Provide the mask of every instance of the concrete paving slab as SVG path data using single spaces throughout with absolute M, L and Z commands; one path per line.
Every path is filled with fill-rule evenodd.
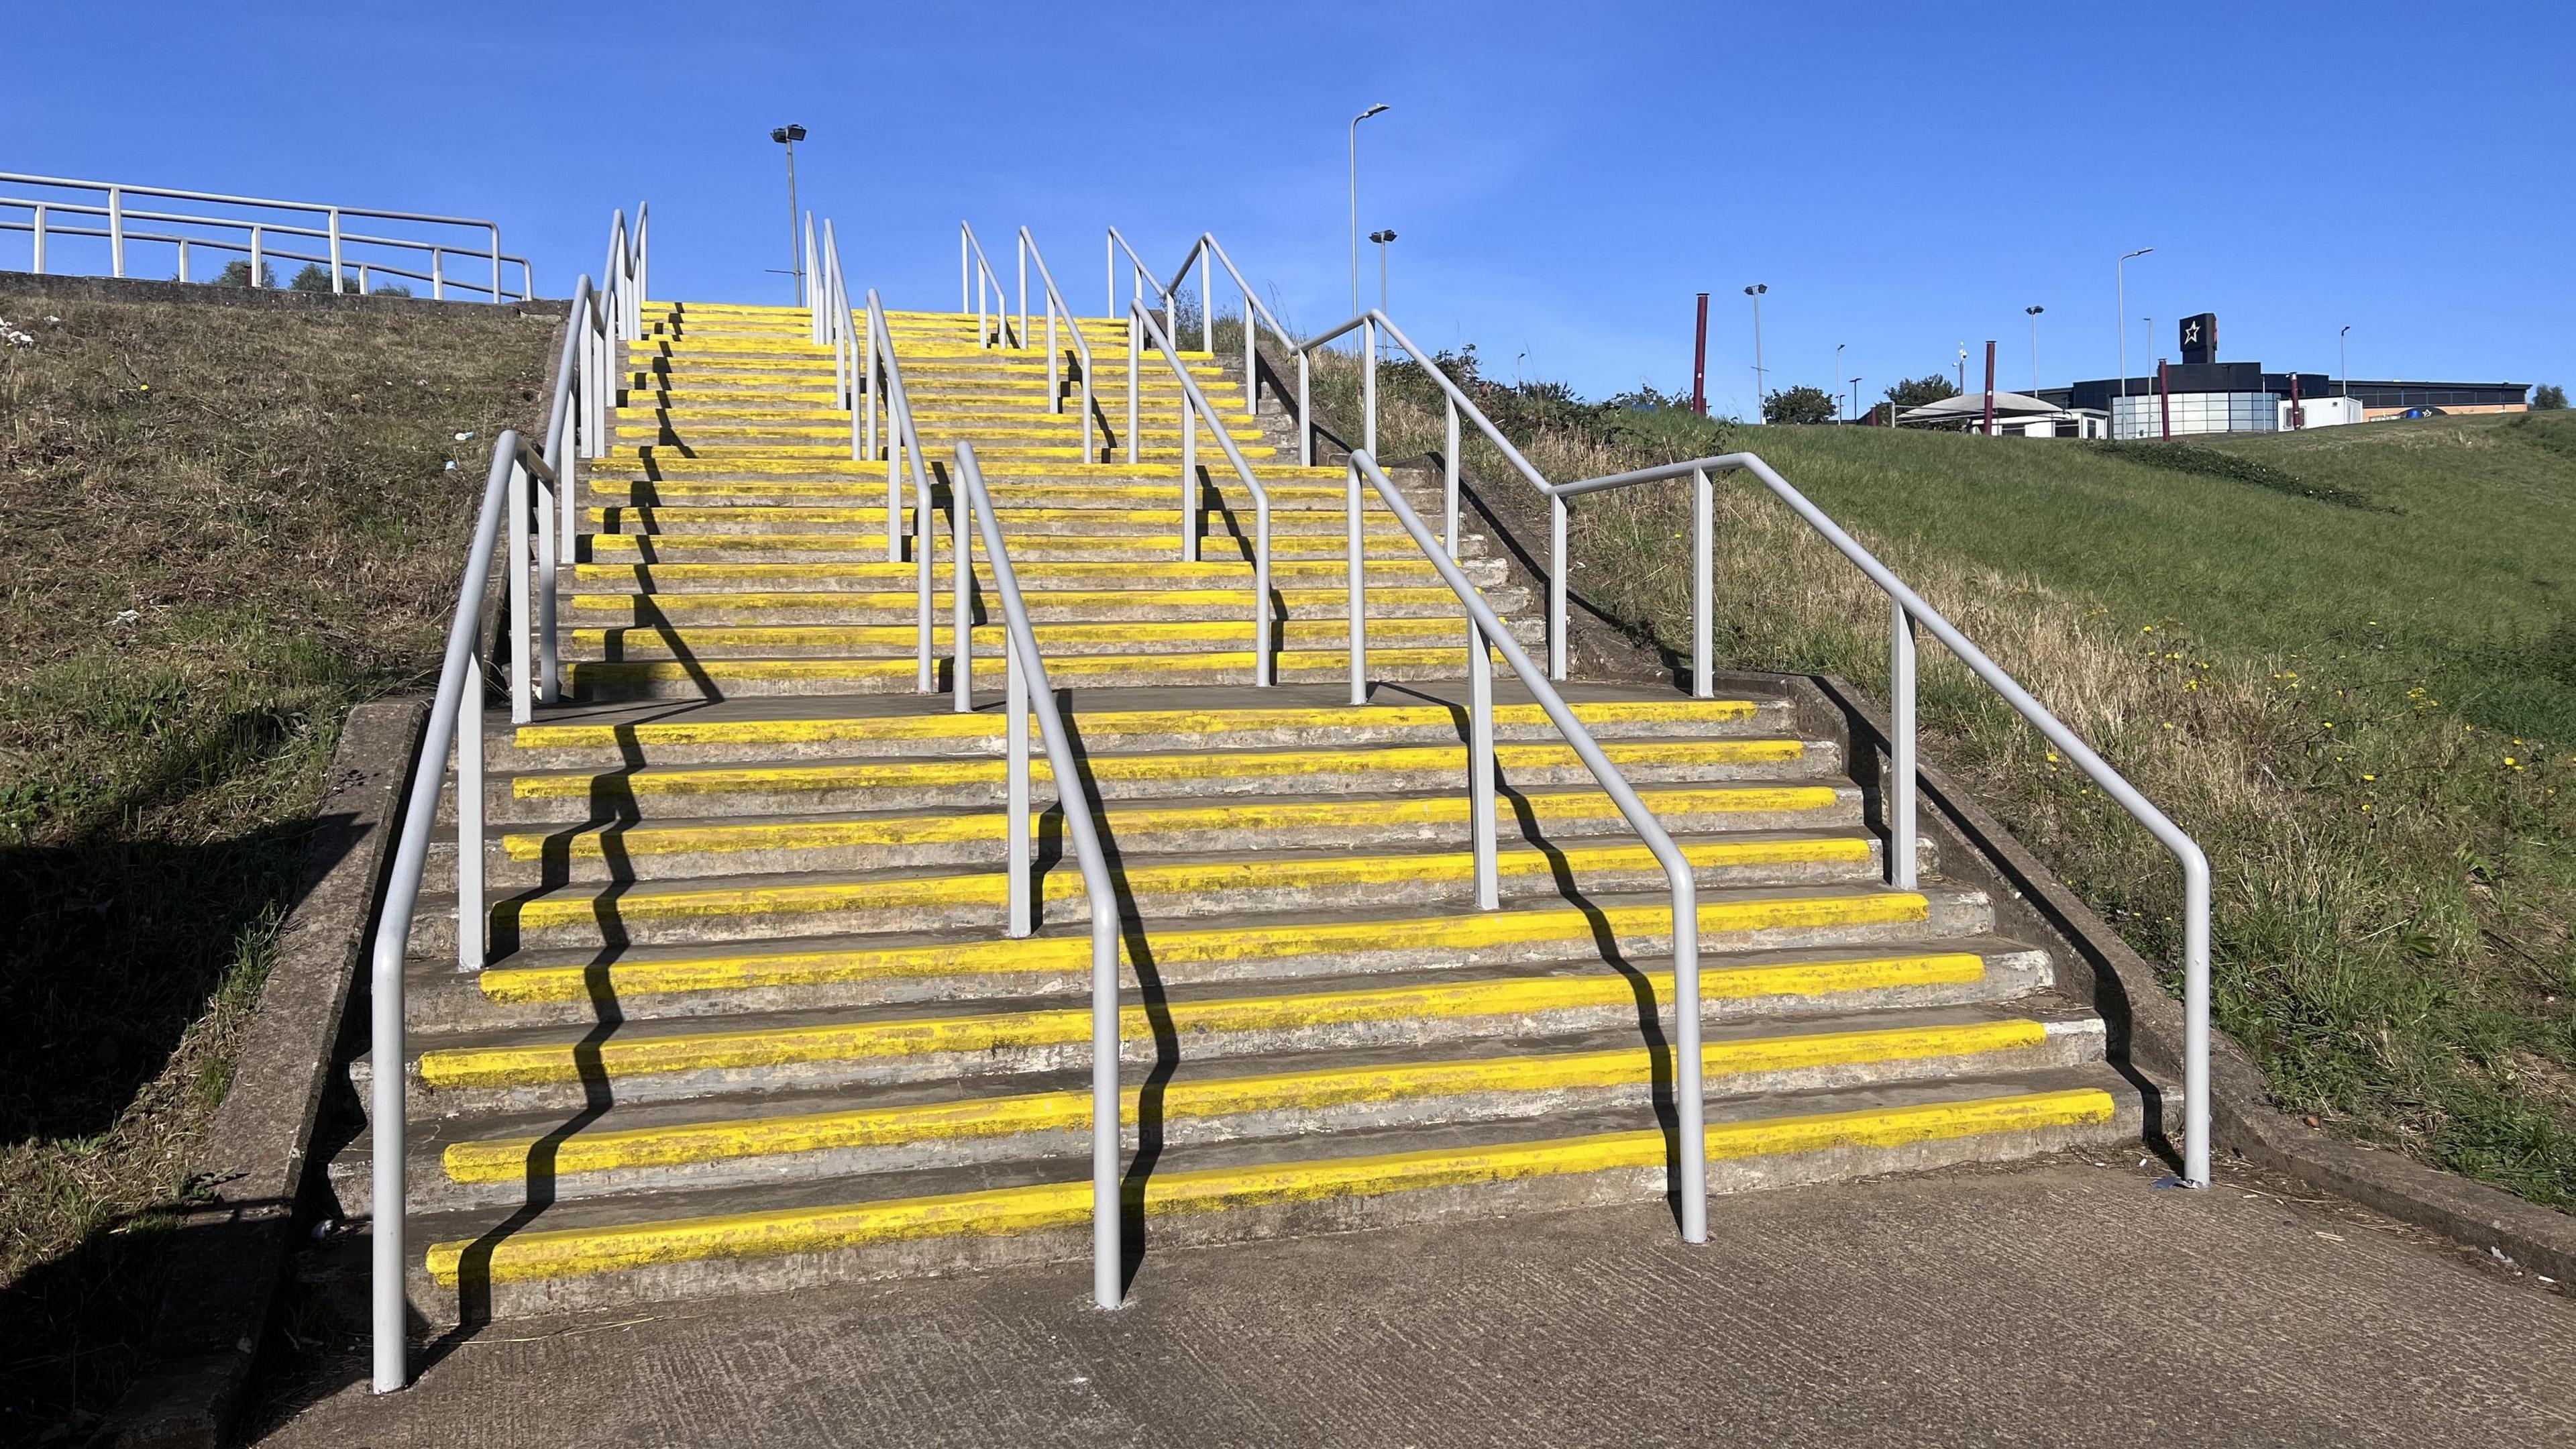
M 1127 1311 L 1091 1312 L 1081 1265 L 497 1325 L 436 1346 L 416 1387 L 373 1399 L 354 1342 L 273 1380 L 264 1443 L 298 1445 L 907 1445 L 1974 1444 L 2563 1445 L 2576 1440 L 2576 1301 L 2384 1218 L 2233 1168 L 2206 1194 L 2154 1190 L 2161 1168 L 2079 1154 L 2017 1169 L 1963 1171 L 1717 1199 L 1709 1246 L 1683 1246 L 1653 1206 L 1438 1225 L 1151 1255 Z

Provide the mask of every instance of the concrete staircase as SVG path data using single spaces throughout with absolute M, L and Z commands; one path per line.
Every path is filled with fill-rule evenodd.
M 825 356 L 794 309 L 673 303 L 635 349 L 616 455 L 588 468 L 579 561 L 564 589 L 572 704 L 486 740 L 492 965 L 473 976 L 453 970 L 453 853 L 434 859 L 412 942 L 410 1105 L 415 1302 L 438 1319 L 747 1291 L 1088 1253 L 1088 909 L 1051 815 L 1039 830 L 1045 924 L 1031 940 L 1005 936 L 999 629 L 975 629 L 977 713 L 915 692 L 915 563 L 887 561 L 885 465 L 853 462 Z M 1668 900 L 1655 862 L 1507 671 L 1499 688 L 1503 908 L 1473 909 L 1458 603 L 1389 516 L 1369 525 L 1372 701 L 1348 705 L 1341 469 L 1298 467 L 1283 424 L 1246 410 L 1243 378 L 1203 354 L 1190 364 L 1273 494 L 1280 686 L 1253 689 L 1250 497 L 1210 447 L 1203 562 L 1179 554 L 1177 388 L 1159 362 L 1143 374 L 1141 464 L 1084 457 L 1078 416 L 1049 411 L 1043 358 L 979 345 L 972 316 L 889 315 L 924 442 L 975 441 L 1116 862 L 1130 974 L 1124 1017 L 1131 1248 L 1663 1196 L 1670 1148 Z M 1799 735 L 1786 700 L 1574 684 L 1566 697 L 1694 862 L 1703 891 L 1710 1183 L 1721 1191 L 1996 1158 L 2139 1135 L 2138 1094 L 2103 1062 L 2102 1022 L 2053 994 L 2047 952 L 1997 935 L 1991 902 L 1960 885 L 1885 888 L 1883 841 L 1833 744 Z M 1123 323 L 1088 318 L 1104 439 L 1126 416 Z M 1482 538 L 1466 540 L 1466 567 L 1507 619 L 1539 613 Z M 365 1136 L 332 1164 L 345 1209 L 368 1210 Z M 955 559 L 936 529 L 942 656 Z

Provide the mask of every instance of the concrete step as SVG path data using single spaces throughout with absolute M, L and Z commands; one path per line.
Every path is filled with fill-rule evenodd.
M 888 540 L 881 530 L 845 532 L 597 534 L 579 539 L 575 558 L 601 564 L 789 561 L 883 563 L 888 557 Z M 1178 560 L 1184 537 L 1179 531 L 1080 533 L 1033 528 L 1005 542 L 1014 565 L 1048 561 L 1126 563 L 1141 573 Z M 1323 531 L 1290 531 L 1274 527 L 1269 547 L 1271 560 L 1348 560 L 1347 536 Z M 1382 526 L 1363 530 L 1363 557 L 1373 561 L 1400 562 L 1422 558 L 1420 546 L 1398 528 Z M 1228 559 L 1248 568 L 1255 557 L 1255 541 L 1227 532 L 1219 516 L 1199 534 L 1201 559 Z M 944 560 L 953 557 L 949 519 L 934 524 L 932 557 Z M 969 535 L 973 558 L 988 558 L 979 534 Z M 1461 553 L 1483 540 L 1461 538 Z
M 828 1185 L 790 1183 L 555 1204 L 532 1222 L 505 1226 L 499 1209 L 416 1216 L 413 1240 L 431 1243 L 411 1286 L 418 1307 L 431 1318 L 501 1317 L 1082 1257 L 1089 1252 L 1091 1185 L 1083 1167 L 1064 1160 L 1016 1169 L 984 1165 L 838 1180 Z M 1134 1195 L 1156 1249 L 1297 1231 L 1657 1199 L 1668 1191 L 1669 1138 L 1650 1108 L 1612 1108 L 1519 1121 L 1388 1128 L 1292 1139 L 1164 1147 Z M 2124 1078 L 2102 1066 L 1727 1101 L 1712 1107 L 1706 1142 L 1711 1190 L 1732 1191 L 2023 1156 L 2138 1137 L 2141 1105 Z
M 483 972 L 459 973 L 452 955 L 412 958 L 407 1008 L 413 1030 L 431 1034 L 539 1024 L 578 1025 L 739 1017 L 747 1013 L 855 1009 L 922 1003 L 1081 996 L 1090 988 L 1088 928 L 1057 922 L 1019 940 L 994 932 L 906 932 L 713 945 L 628 945 L 603 958 L 597 950 L 530 948 L 502 954 Z M 2046 953 L 1990 937 L 1993 908 L 1982 892 L 1935 884 L 1904 892 L 1871 885 L 1717 891 L 1700 897 L 1699 922 L 1703 960 L 1745 967 L 1728 1012 L 1768 1016 L 1807 1010 L 1820 991 L 1846 1007 L 2011 999 L 2050 981 Z M 1223 982 L 1283 989 L 1330 975 L 1392 976 L 1464 966 L 1579 964 L 1646 973 L 1670 946 L 1671 898 L 1662 892 L 1597 895 L 1584 904 L 1506 899 L 1497 911 L 1427 914 L 1395 908 L 1270 916 L 1255 929 L 1196 921 L 1138 920 L 1121 934 L 1129 981 L 1143 959 L 1159 987 Z
M 845 504 L 789 504 L 750 506 L 641 504 L 593 506 L 581 510 L 584 532 L 618 534 L 771 534 L 795 531 L 798 526 L 883 529 L 888 515 L 882 491 Z M 1086 534 L 1127 533 L 1165 534 L 1175 531 L 1182 505 L 1178 487 L 1118 489 L 1119 497 L 1083 496 L 1080 488 L 1037 489 L 1013 486 L 992 490 L 997 518 L 1009 538 L 1051 530 Z M 1345 498 L 1335 490 L 1286 485 L 1272 489 L 1272 533 L 1347 535 Z M 1228 529 L 1229 515 L 1251 512 L 1252 496 L 1238 486 L 1235 490 L 1198 489 L 1196 501 L 1208 515 L 1201 531 L 1250 533 L 1250 519 L 1240 518 Z M 1383 504 L 1364 513 L 1364 529 L 1409 538 Z M 910 498 L 897 514 L 900 526 L 909 534 L 916 514 Z M 940 532 L 945 534 L 948 510 L 934 497 Z
M 488 734 L 487 755 L 493 775 L 583 767 L 618 770 L 710 763 L 785 764 L 859 756 L 994 756 L 1004 748 L 1005 724 L 998 701 L 966 714 L 953 713 L 947 698 L 757 700 L 710 706 L 568 707 L 548 710 L 527 726 L 495 725 Z M 1463 695 L 1379 689 L 1365 705 L 1351 706 L 1343 689 L 1282 686 L 1174 697 L 1167 692 L 1066 691 L 1065 707 L 1095 760 L 1111 754 L 1331 747 L 1343 751 L 1390 745 L 1455 747 L 1467 731 Z M 1676 694 L 1572 683 L 1562 686 L 1575 717 L 1599 740 L 1772 736 L 1794 738 L 1788 705 L 1777 698 L 1743 697 L 1697 700 Z M 1496 684 L 1495 731 L 1504 743 L 1553 740 L 1554 727 L 1514 680 Z M 1812 765 L 1814 756 L 1785 755 Z
M 968 756 L 914 755 L 537 770 L 487 778 L 490 818 L 501 821 L 570 823 L 772 813 L 991 807 L 1003 799 L 1008 761 L 988 752 Z M 1297 795 L 1464 792 L 1467 745 L 1454 739 L 1435 744 L 1335 741 L 1309 747 L 1095 751 L 1086 755 L 1081 773 L 1091 792 L 1102 800 Z M 1833 779 L 1842 764 L 1832 744 L 1786 737 L 1604 739 L 1601 752 L 1633 784 L 1707 785 L 1732 781 Z M 1598 783 L 1570 746 L 1543 738 L 1499 741 L 1494 754 L 1504 790 L 1590 788 Z M 1041 755 L 1031 761 L 1032 789 L 1041 802 L 1055 799 L 1053 766 Z
M 1089 1073 L 1079 1067 L 965 1085 L 943 1082 L 860 1085 L 807 1093 L 722 1093 L 679 1101 L 592 1104 L 569 1123 L 560 1111 L 424 1120 L 408 1142 L 408 1202 L 414 1212 L 521 1206 L 688 1189 L 844 1178 L 974 1164 L 1074 1158 L 1089 1151 Z M 1532 1038 L 1452 1038 L 1397 1046 L 1203 1057 L 1177 1036 L 1152 1062 L 1122 1063 L 1122 1146 L 1174 1147 L 1382 1128 L 1539 1119 L 1569 1112 L 1653 1107 L 1668 1091 L 1668 1051 L 1641 1040 L 1634 1027 Z M 2081 1067 L 2103 1059 L 2102 1023 L 2045 999 L 1711 1024 L 1701 1055 L 1707 1101 Z M 342 1210 L 356 1217 L 369 1212 L 371 1142 L 364 1138 L 329 1167 Z
M 873 506 L 880 518 L 887 492 L 883 462 L 834 476 L 799 478 L 756 476 L 728 479 L 690 474 L 651 479 L 625 472 L 612 476 L 584 475 L 581 482 L 589 497 L 610 506 L 676 507 Z M 1000 505 L 1060 508 L 1160 506 L 1178 509 L 1177 472 L 1139 482 L 1132 473 L 1114 482 L 988 472 L 988 485 Z M 1286 478 L 1265 467 L 1254 474 L 1273 501 L 1274 517 L 1294 509 L 1332 511 L 1346 507 L 1346 492 L 1339 482 L 1324 485 L 1305 474 Z M 1201 480 L 1204 502 L 1240 515 L 1253 511 L 1252 492 L 1229 467 L 1220 481 Z M 1363 503 L 1368 512 L 1382 511 L 1383 505 L 1372 492 Z M 901 485 L 908 509 L 913 487 L 908 477 Z
M 742 875 L 622 884 L 572 884 L 523 892 L 492 903 L 490 939 L 495 950 L 775 939 L 809 934 L 926 929 L 998 929 L 1005 918 L 1006 872 L 983 867 L 913 867 L 771 876 Z M 1115 868 L 1122 912 L 1151 920 L 1374 906 L 1418 908 L 1473 901 L 1474 861 L 1466 849 L 1389 844 L 1365 851 L 1183 851 L 1118 861 Z M 1863 830 L 1829 828 L 1675 836 L 1675 843 L 1706 888 L 1858 883 L 1885 878 L 1878 837 Z M 1515 900 L 1649 889 L 1665 881 L 1663 869 L 1645 845 L 1608 839 L 1542 846 L 1507 838 L 1498 853 L 1499 890 Z M 1090 907 L 1079 873 L 1070 867 L 1040 868 L 1036 896 L 1048 919 L 1087 920 Z M 414 952 L 433 955 L 454 950 L 454 912 L 425 895 L 409 941 Z
M 785 659 L 802 658 L 856 661 L 917 658 L 916 624 L 763 624 L 664 624 L 610 628 L 575 627 L 563 636 L 563 658 L 573 661 Z M 1051 673 L 1080 659 L 1104 654 L 1168 654 L 1249 651 L 1256 646 L 1255 620 L 1248 617 L 1153 622 L 1122 620 L 1033 624 L 1032 632 Z M 1450 617 L 1406 617 L 1372 620 L 1365 632 L 1373 644 L 1397 650 L 1460 643 L 1466 625 L 1455 613 Z M 1291 653 L 1347 649 L 1350 630 L 1345 618 L 1292 617 L 1274 622 L 1274 647 Z M 969 626 L 969 648 L 999 658 L 1007 645 L 1001 624 Z M 935 656 L 953 652 L 955 633 L 947 618 L 934 621 L 931 644 Z M 1543 631 L 1535 624 L 1521 624 L 1515 634 L 1527 649 L 1543 645 Z
M 917 689 L 917 672 L 911 659 L 743 659 L 574 663 L 566 668 L 574 698 L 584 702 L 655 700 L 715 700 L 768 695 L 879 693 L 911 692 Z M 1252 652 L 1195 651 L 1067 656 L 1048 665 L 1054 685 L 1201 687 L 1256 684 L 1259 664 Z M 1467 665 L 1464 646 L 1389 648 L 1371 651 L 1371 679 L 1379 681 L 1433 681 L 1465 678 Z M 1317 683 L 1348 676 L 1345 652 L 1283 650 L 1273 654 L 1274 678 L 1283 683 Z M 1006 667 L 998 654 L 974 660 L 973 689 L 998 691 L 1006 686 Z M 934 659 L 933 689 L 948 689 L 949 663 Z
M 765 454 L 755 450 L 731 450 L 720 458 L 644 457 L 629 449 L 583 465 L 582 476 L 614 485 L 630 483 L 766 483 L 789 480 L 847 484 L 865 481 L 883 487 L 887 471 L 884 460 L 866 461 L 840 456 Z M 1055 460 L 1038 463 L 994 461 L 984 467 L 988 477 L 1050 482 L 1144 485 L 1177 479 L 1177 464 L 1146 469 L 1126 462 L 1096 463 Z M 1262 460 L 1253 472 L 1266 486 L 1270 481 L 1346 484 L 1347 470 L 1338 466 L 1305 466 L 1281 459 Z M 1239 480 L 1228 479 L 1225 486 L 1235 486 Z
M 544 828 L 493 826 L 484 856 L 487 890 L 516 890 L 560 884 L 942 865 L 1003 866 L 1007 816 L 1001 811 L 972 809 L 923 812 L 825 812 L 708 817 L 652 823 L 615 821 Z M 1136 860 L 1171 851 L 1276 850 L 1356 850 L 1409 842 L 1463 849 L 1469 842 L 1469 803 L 1462 789 L 1442 792 L 1249 800 L 1141 800 L 1116 804 L 1098 816 L 1101 831 L 1122 859 Z M 1800 780 L 1641 789 L 1638 796 L 1666 828 L 1679 832 L 1861 827 L 1862 795 L 1858 787 Z M 1595 788 L 1518 792 L 1498 805 L 1498 829 L 1508 839 L 1563 841 L 1634 833 L 1607 795 Z M 1061 860 L 1067 850 L 1061 813 L 1046 809 L 1032 822 L 1038 859 Z M 432 843 L 423 888 L 450 891 L 455 878 L 456 842 L 447 836 Z

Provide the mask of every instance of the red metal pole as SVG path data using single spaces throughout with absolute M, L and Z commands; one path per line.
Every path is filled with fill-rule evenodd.
M 2164 440 L 2171 440 L 2170 397 L 2166 361 L 2160 357 L 2158 361 L 2157 386 L 2161 418 L 2161 435 Z
M 1696 415 L 1706 416 L 1705 381 L 1705 356 L 1708 319 L 1708 292 L 1697 293 L 1697 316 L 1694 352 L 1692 408 Z
M 2290 374 L 2291 390 L 2291 399 L 2290 422 L 2292 430 L 2301 430 L 2304 422 L 2299 376 L 2294 372 Z
M 1994 400 L 1995 390 L 1996 342 L 1991 339 L 1986 343 L 1982 431 L 1988 436 L 1994 435 Z

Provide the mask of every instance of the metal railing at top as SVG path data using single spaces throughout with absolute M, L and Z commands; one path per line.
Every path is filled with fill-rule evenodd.
M 1253 553 L 1255 685 L 1275 684 L 1274 605 L 1271 588 L 1271 501 L 1269 493 L 1229 433 L 1224 419 L 1186 368 L 1169 336 L 1140 300 L 1131 302 L 1129 315 L 1127 448 L 1131 464 L 1139 460 L 1140 337 L 1161 353 L 1172 370 L 1182 398 L 1180 413 L 1180 560 L 1198 561 L 1208 491 L 1200 479 L 1196 448 L 1197 431 L 1202 418 L 1255 502 L 1256 524 Z
M 531 447 L 515 429 L 502 431 L 495 443 L 422 746 L 413 770 L 371 956 L 372 1285 L 371 1290 L 372 1387 L 383 1394 L 408 1383 L 406 1300 L 406 965 L 411 930 L 452 757 L 454 776 L 456 966 L 462 972 L 483 970 L 490 950 L 484 872 L 484 721 L 490 692 L 480 652 L 495 554 L 500 555 L 508 624 L 502 694 L 514 724 L 531 720 L 533 703 L 563 698 L 555 605 L 560 568 L 577 530 L 579 462 L 607 453 L 609 420 L 624 368 L 619 349 L 638 334 L 642 318 L 643 210 L 631 235 L 621 211 L 613 223 L 607 288 L 595 289 L 587 275 L 575 287 L 542 447 Z
M 997 344 L 1018 349 L 1027 347 L 1025 272 L 1021 282 L 1020 322 L 1014 334 L 1007 291 L 986 257 L 970 223 L 960 221 L 961 312 L 971 296 L 979 327 L 979 347 L 991 348 Z
M 1176 330 L 1175 295 L 1156 280 L 1154 274 L 1116 226 L 1107 227 L 1105 246 L 1107 257 L 1107 316 L 1122 316 L 1118 298 L 1117 274 L 1119 256 L 1123 251 L 1128 263 L 1132 290 L 1130 303 L 1141 303 L 1149 285 L 1162 306 L 1164 330 L 1168 336 Z
M 1360 449 L 1348 459 L 1347 530 L 1350 630 L 1350 704 L 1366 704 L 1364 478 L 1455 593 L 1467 614 L 1471 824 L 1478 909 L 1499 910 L 1499 848 L 1496 817 L 1492 669 L 1488 649 L 1498 650 L 1656 859 L 1668 878 L 1672 903 L 1673 1008 L 1675 1018 L 1672 1051 L 1677 1145 L 1675 1186 L 1685 1241 L 1700 1243 L 1707 1239 L 1705 1146 L 1696 883 L 1690 862 L 1480 594 L 1443 542 L 1436 540 L 1369 453 Z
M 901 371 L 878 293 L 872 287 L 866 295 L 869 336 L 867 384 L 872 411 L 881 392 L 887 409 L 886 448 L 888 490 L 887 523 L 889 562 L 900 562 L 903 539 L 902 478 L 908 461 L 915 491 L 913 548 L 916 562 L 917 606 L 917 692 L 928 693 L 936 689 L 934 654 L 934 565 L 931 523 L 933 505 L 926 453 L 920 441 Z M 971 577 L 970 565 L 961 553 L 955 572 L 958 581 Z M 952 593 L 963 596 L 964 590 L 952 587 Z
M 1033 935 L 1040 916 L 1032 821 L 1029 716 L 1036 714 L 1065 828 L 1086 890 L 1091 934 L 1093 1221 L 1094 1302 L 1105 1310 L 1122 1304 L 1122 1243 L 1119 1169 L 1121 1151 L 1119 903 L 1080 774 L 1080 756 L 1054 696 L 996 514 L 971 441 L 956 443 L 958 509 L 983 541 L 1005 630 L 1008 778 L 1006 851 L 1008 936 L 1017 939 Z M 958 660 L 961 678 L 972 672 L 963 649 Z M 972 586 L 970 577 L 960 569 L 960 591 Z
M 1890 599 L 1889 881 L 1898 888 L 1913 889 L 1917 880 L 1917 713 L 1916 626 L 1928 631 L 2173 855 L 2184 876 L 2185 1127 L 2183 1181 L 2194 1187 L 2208 1186 L 2210 1167 L 2209 1049 L 2210 872 L 2206 855 L 2193 839 L 1950 622 L 1761 458 L 1751 453 L 1732 453 L 1551 486 L 1561 521 L 1566 499 L 1686 476 L 1694 479 L 1693 694 L 1712 697 L 1714 653 L 1714 474 L 1739 471 L 1750 474 L 1862 572 Z M 1566 567 L 1561 522 L 1553 568 L 1560 579 Z
M 1080 363 L 1084 462 L 1097 461 L 1093 355 L 1080 325 L 1060 293 L 1049 268 L 1028 227 L 1018 229 L 1022 270 L 1034 259 L 1038 269 L 1047 329 L 1048 390 L 1051 413 L 1061 414 L 1064 404 L 1058 336 L 1059 318 L 1073 342 Z M 1024 281 L 1021 328 L 1027 336 Z
M 486 220 L 17 173 L 0 173 L 0 185 L 64 193 L 68 196 L 0 195 L 0 214 L 25 212 L 28 219 L 0 218 L 0 229 L 31 235 L 31 271 L 41 274 L 59 270 L 47 243 L 56 236 L 105 240 L 110 277 L 129 276 L 128 243 L 168 244 L 178 249 L 180 280 L 188 282 L 191 247 L 247 256 L 249 285 L 267 286 L 266 262 L 274 258 L 328 267 L 334 293 L 345 291 L 348 271 L 358 269 L 362 291 L 376 272 L 426 283 L 437 299 L 451 286 L 482 293 L 495 302 L 533 298 L 533 273 L 526 258 L 502 253 L 497 224 Z M 483 232 L 483 244 L 470 246 L 454 236 L 397 237 L 352 231 L 344 225 L 345 217 Z M 234 209 L 235 215 L 131 207 L 129 198 L 200 203 Z M 489 283 L 449 275 L 444 262 L 452 256 L 489 263 Z M 323 254 L 281 249 L 268 244 L 274 236 L 326 240 Z M 417 271 L 374 256 L 350 259 L 349 247 L 397 253 L 427 268 Z M 522 279 L 515 299 L 506 289 L 505 264 L 519 267 Z M 97 218 L 102 225 L 66 224 L 63 217 Z M 128 223 L 140 221 L 165 229 L 139 232 Z

